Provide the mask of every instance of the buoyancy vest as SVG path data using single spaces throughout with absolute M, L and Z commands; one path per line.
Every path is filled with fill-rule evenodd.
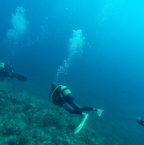
M 58 92 L 58 88 L 63 97 L 65 97 L 69 94 L 71 94 L 71 91 L 66 87 L 68 86 L 58 85 L 60 86 L 56 86 L 51 94 L 52 96 L 52 98 L 57 90 Z
M 66 87 L 68 86 L 62 86 L 62 84 L 60 90 L 62 95 L 64 96 L 62 97 L 65 97 L 69 94 L 71 94 L 71 91 Z

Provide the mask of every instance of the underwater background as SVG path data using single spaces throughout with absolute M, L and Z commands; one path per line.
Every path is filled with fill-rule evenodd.
M 143 127 L 137 123 L 137 117 L 141 116 L 144 119 L 144 51 L 144 2 L 140 0 L 135 1 L 125 0 L 62 0 L 64 1 L 56 0 L 0 0 L 0 61 L 7 62 L 13 65 L 14 72 L 27 76 L 28 80 L 24 83 L 18 82 L 16 79 L 12 80 L 8 78 L 4 82 L 0 83 L 1 109 L 1 122 L 4 122 L 0 126 L 0 136 L 1 144 L 8 145 L 18 144 L 47 145 L 45 144 L 62 145 L 68 144 L 73 145 L 81 144 L 92 145 L 144 145 L 144 140 L 143 135 L 144 131 Z M 73 135 L 73 131 L 74 127 L 68 126 L 70 119 L 73 120 L 81 119 L 81 116 L 67 114 L 61 117 L 57 112 L 51 102 L 47 101 L 49 91 L 50 87 L 53 82 L 59 84 L 67 85 L 70 89 L 75 97 L 75 102 L 81 105 L 105 109 L 103 115 L 99 117 L 91 111 L 85 127 L 78 135 Z M 40 119 L 36 119 L 38 126 L 20 127 L 21 133 L 17 134 L 14 129 L 12 133 L 6 132 L 10 123 L 8 120 L 14 120 L 13 115 L 6 117 L 8 113 L 17 114 L 23 120 L 22 113 L 32 118 L 30 122 L 25 118 L 25 126 L 28 126 L 36 116 L 32 116 L 39 111 L 39 118 L 44 109 L 48 119 L 50 114 L 54 114 L 54 124 L 46 123 L 46 126 L 40 124 L 45 117 Z M 34 129 L 40 129 L 42 134 L 46 136 L 42 139 L 38 136 L 27 138 L 28 134 Z M 33 110 L 33 105 L 28 105 L 29 101 L 24 102 L 28 98 L 33 98 L 34 104 L 38 104 L 38 109 Z M 60 132 L 55 134 L 54 130 L 50 132 L 53 127 L 57 128 Z M 20 109 L 17 113 L 13 107 L 18 108 L 24 107 L 27 109 Z M 8 99 L 10 94 L 16 99 Z M 21 134 L 23 137 L 20 143 Z M 14 117 L 16 122 L 18 117 Z M 69 133 L 65 132 L 67 129 Z M 45 131 L 46 128 L 49 132 Z

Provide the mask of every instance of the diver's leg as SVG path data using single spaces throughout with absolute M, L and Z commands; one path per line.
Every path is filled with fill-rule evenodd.
M 97 111 L 97 109 L 90 107 L 84 107 L 80 110 L 85 111 Z
M 98 109 L 90 107 L 84 107 L 80 110 L 83 111 L 94 111 L 99 115 L 97 116 L 101 116 L 104 110 L 102 109 Z
M 77 114 L 82 115 L 82 111 L 79 109 L 74 109 L 71 105 L 66 102 L 64 102 L 62 106 L 64 106 L 62 107 L 70 113 L 73 114 Z
M 63 99 L 70 105 L 71 105 L 71 107 L 75 110 L 81 110 L 82 108 L 82 107 L 78 105 L 75 103 L 74 103 L 73 99 L 74 101 L 74 97 L 70 94 L 68 95 Z
M 68 103 L 71 105 L 71 108 L 72 106 L 75 111 L 72 112 L 82 112 L 82 115 L 86 115 L 87 114 L 82 111 L 94 111 L 99 115 L 97 116 L 101 116 L 104 110 L 102 109 L 98 109 L 90 107 L 82 107 L 74 102 L 72 101 Z M 72 113 L 75 114 L 79 114 L 77 113 Z
M 83 107 L 77 104 L 73 101 L 71 100 L 67 100 L 68 104 L 70 104 L 73 108 L 73 109 L 77 110 L 86 111 L 96 111 L 97 109 L 90 107 Z

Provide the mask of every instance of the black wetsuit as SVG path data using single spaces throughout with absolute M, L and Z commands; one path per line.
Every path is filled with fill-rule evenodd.
M 12 66 L 7 63 L 5 63 L 4 66 L 4 68 L 1 68 L 0 71 L 0 81 L 2 82 L 6 76 L 7 77 L 14 78 L 13 69 L 12 71 Z
M 139 120 L 138 123 L 142 125 L 144 128 L 144 121 L 143 120 Z
M 54 92 L 52 96 L 52 101 L 54 104 L 64 108 L 66 110 L 70 113 L 73 114 L 77 114 L 82 115 L 82 112 L 85 111 L 94 111 L 92 107 L 83 107 L 79 105 L 74 102 L 74 98 L 71 93 L 66 96 L 61 95 L 64 93 L 61 92 L 61 88 L 60 87 L 62 86 L 58 86 L 58 87 Z

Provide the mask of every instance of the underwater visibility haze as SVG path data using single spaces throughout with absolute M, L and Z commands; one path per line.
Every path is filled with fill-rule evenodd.
M 144 49 L 144 8 L 144 2 L 140 0 L 136 1 L 124 0 L 65 0 L 61 1 L 57 0 L 0 0 L 0 62 L 7 62 L 13 65 L 14 71 L 25 75 L 29 79 L 24 83 L 7 78 L 4 82 L 0 82 L 0 94 L 2 107 L 0 107 L 2 125 L 0 127 L 0 144 L 5 145 L 19 144 L 58 145 L 70 144 L 71 145 L 137 145 L 144 145 L 144 139 L 143 137 L 144 129 L 137 121 L 137 117 L 144 119 Z M 74 96 L 77 103 L 83 106 L 95 107 L 104 109 L 104 114 L 99 118 L 95 113 L 91 112 L 84 128 L 80 131 L 78 135 L 73 135 L 73 130 L 77 125 L 81 116 L 68 114 L 59 116 L 58 112 L 51 102 L 47 101 L 49 90 L 52 83 L 61 84 L 68 86 Z M 20 119 L 22 124 L 19 124 L 19 133 L 14 127 L 14 120 L 16 121 Z M 13 113 L 18 114 L 15 118 L 11 117 Z M 9 95 L 15 98 L 10 100 Z M 13 125 L 7 120 L 12 120 Z M 28 97 L 32 99 L 30 103 Z M 15 108 L 19 108 L 19 113 Z M 70 123 L 71 119 L 74 122 Z

